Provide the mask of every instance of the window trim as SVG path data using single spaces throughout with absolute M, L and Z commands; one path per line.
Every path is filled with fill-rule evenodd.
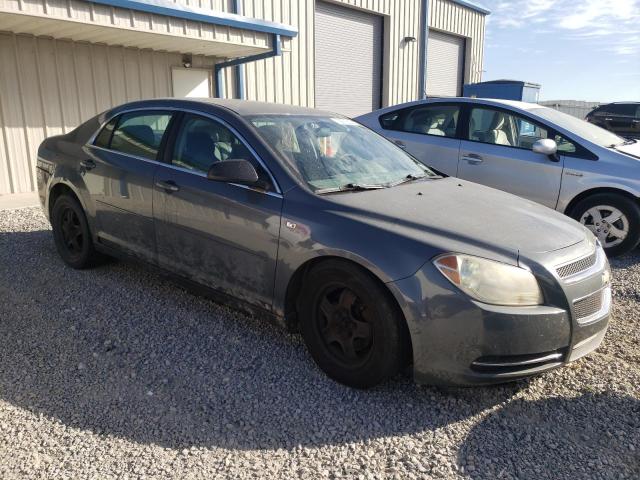
M 460 140 L 469 142 L 527 151 L 532 151 L 531 149 L 509 145 L 503 145 L 475 140 L 469 139 L 469 126 L 472 109 L 477 108 L 500 111 L 509 115 L 521 117 L 527 121 L 547 130 L 549 139 L 552 136 L 558 135 L 567 139 L 576 146 L 576 152 L 558 152 L 558 155 L 585 160 L 594 161 L 600 160 L 598 156 L 585 147 L 579 142 L 568 136 L 560 132 L 552 126 L 530 116 L 523 112 L 512 110 L 508 108 L 486 104 L 478 104 L 471 102 L 466 102 L 464 107 L 465 113 L 462 126 Z
M 464 105 L 462 102 L 449 101 L 445 102 L 428 102 L 388 111 L 378 116 L 378 123 L 383 131 L 394 132 L 447 139 L 457 140 L 461 139 L 461 122 L 463 118 Z M 458 120 L 456 127 L 456 131 L 454 136 L 442 136 L 425 133 L 413 132 L 409 132 L 404 130 L 385 128 L 382 123 L 382 118 L 387 115 L 394 113 L 396 113 L 401 116 L 407 115 L 411 111 L 420 108 L 424 108 L 427 107 L 455 107 L 459 109 Z
M 269 176 L 275 191 L 263 191 L 250 186 L 233 183 L 228 184 L 259 193 L 283 199 L 282 190 L 274 175 L 263 160 L 255 150 L 239 131 L 223 119 L 213 114 L 192 109 L 188 109 L 176 107 L 139 107 L 122 110 L 106 118 L 87 141 L 85 147 L 123 155 L 139 160 L 152 163 L 206 178 L 206 174 L 179 167 L 165 161 L 167 148 L 169 140 L 173 141 L 176 132 L 173 126 L 175 119 L 185 113 L 190 113 L 206 117 L 221 123 L 240 139 L 257 161 L 265 170 Z M 96 137 L 111 120 L 123 114 L 130 113 L 140 111 L 166 111 L 175 112 L 167 129 L 159 148 L 158 154 L 154 160 L 98 146 L 94 144 Z M 114 132 L 117 127 L 118 122 L 115 123 Z M 163 141 L 166 137 L 167 141 Z

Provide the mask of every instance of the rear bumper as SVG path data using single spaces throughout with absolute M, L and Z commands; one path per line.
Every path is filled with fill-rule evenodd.
M 552 298 L 551 305 L 531 307 L 505 307 L 489 305 L 474 301 L 453 287 L 429 262 L 414 276 L 391 284 L 407 319 L 412 341 L 414 378 L 418 383 L 464 386 L 500 383 L 516 380 L 557 368 L 576 360 L 598 348 L 606 333 L 610 318 L 610 289 L 602 287 L 602 273 L 597 269 L 579 285 L 574 284 L 565 289 L 561 281 L 551 274 L 540 280 L 546 298 Z M 584 294 L 601 291 L 603 300 L 600 309 L 584 321 L 578 323 L 574 309 L 574 301 Z

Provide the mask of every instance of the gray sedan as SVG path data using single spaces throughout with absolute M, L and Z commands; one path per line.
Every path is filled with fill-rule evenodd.
M 99 263 L 105 255 L 137 259 L 172 275 L 176 280 L 227 303 L 301 332 L 315 361 L 332 379 L 363 389 L 378 384 L 411 364 L 417 381 L 441 384 L 481 384 L 507 381 L 539 373 L 571 362 L 599 347 L 609 322 L 611 298 L 608 261 L 595 237 L 585 227 L 539 204 L 469 182 L 440 176 L 379 135 L 345 117 L 309 109 L 235 101 L 153 100 L 127 104 L 95 117 L 68 134 L 45 139 L 38 152 L 38 184 L 43 210 L 51 221 L 56 248 L 66 264 L 79 270 Z M 86 295 L 101 295 L 89 287 Z
M 597 236 L 610 256 L 620 255 L 630 251 L 640 243 L 640 141 L 627 140 L 587 122 L 539 105 L 510 101 L 460 98 L 456 99 L 433 99 L 394 106 L 359 117 L 358 121 L 391 139 L 421 161 L 443 173 L 503 190 L 534 201 L 564 213 L 581 222 Z

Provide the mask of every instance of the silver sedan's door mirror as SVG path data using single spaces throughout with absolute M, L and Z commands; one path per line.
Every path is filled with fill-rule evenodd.
M 256 170 L 250 162 L 244 159 L 231 159 L 229 160 L 217 162 L 212 165 L 208 172 L 207 178 L 211 180 L 246 185 L 252 185 L 256 183 L 259 178 Z
M 532 148 L 533 152 L 541 154 L 548 156 L 551 160 L 555 161 L 559 161 L 557 154 L 558 149 L 557 144 L 554 140 L 550 139 L 539 139 L 533 144 Z

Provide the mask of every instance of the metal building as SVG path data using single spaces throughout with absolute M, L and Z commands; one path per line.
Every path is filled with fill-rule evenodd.
M 321 107 L 351 116 L 428 95 L 460 95 L 462 84 L 481 80 L 485 17 L 490 12 L 465 0 L 31 0 L 0 0 L 0 194 L 34 191 L 36 151 L 43 138 L 69 131 L 86 119 L 119 103 L 144 98 L 175 96 L 222 96 Z

